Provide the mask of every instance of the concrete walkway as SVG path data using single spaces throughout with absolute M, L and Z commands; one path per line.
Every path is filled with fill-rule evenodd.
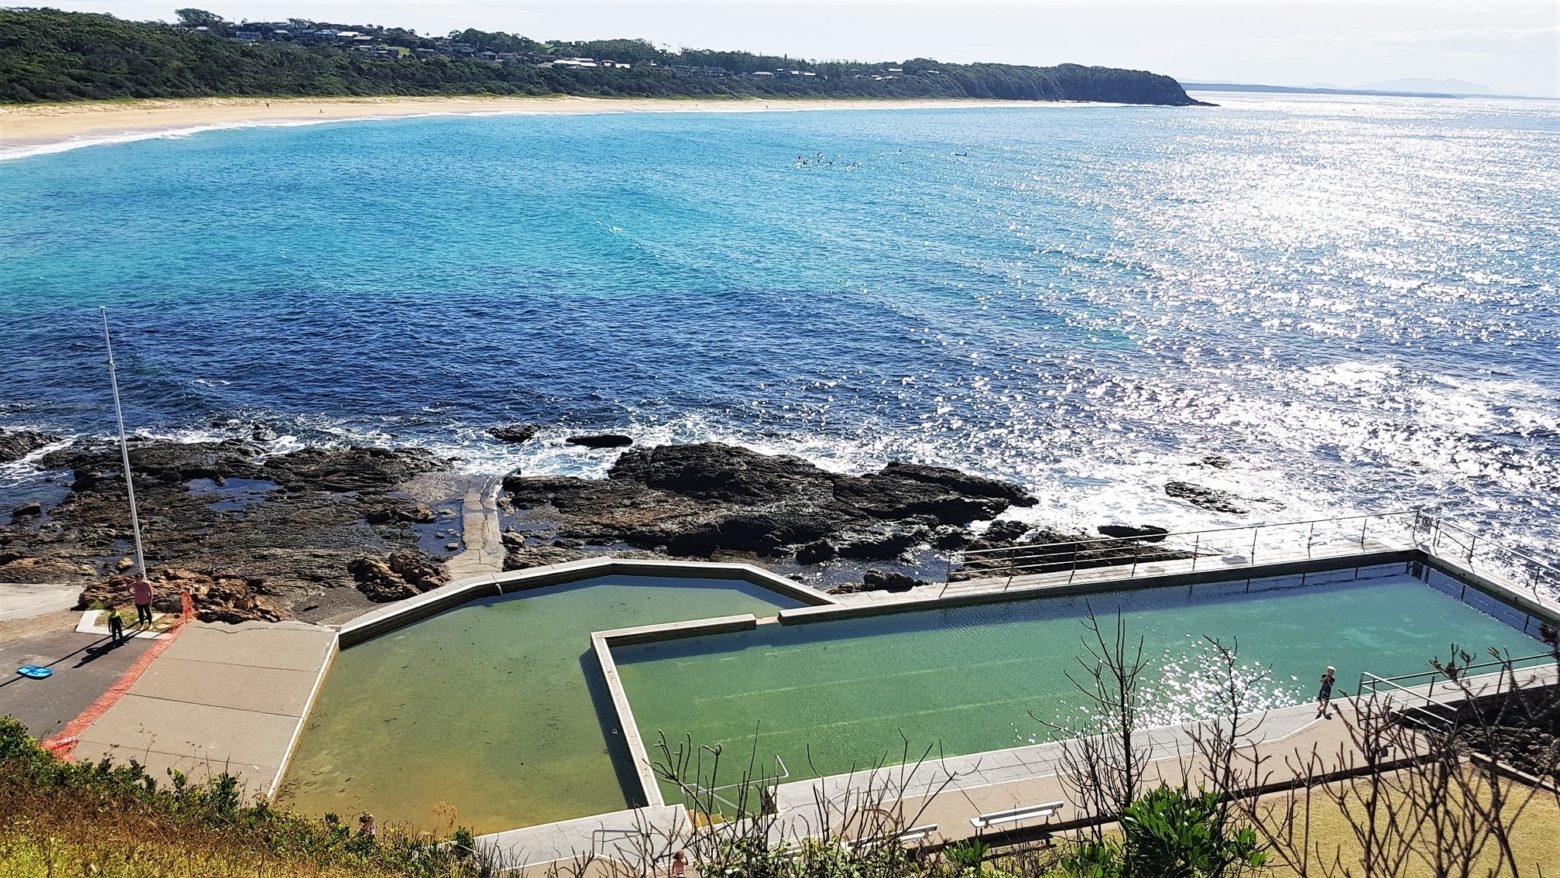
M 512 869 L 522 869 L 588 854 L 630 864 L 637 862 L 647 852 L 656 860 L 669 859 L 677 840 L 685 836 L 689 826 L 686 809 L 673 806 L 661 806 L 616 812 L 486 835 L 478 838 L 479 845 L 498 854 L 502 865 Z
M 238 777 L 247 794 L 272 794 L 335 648 L 335 632 L 301 623 L 246 623 L 238 625 L 191 623 L 112 708 L 79 736 L 74 755 L 79 762 L 109 758 L 121 764 L 135 758 L 157 778 L 174 768 L 197 780 L 224 770 Z
M 80 585 L 21 583 L 0 583 L 0 621 L 7 621 L 31 618 L 52 611 L 67 609 L 74 607 L 82 589 Z
M 444 563 L 451 582 L 457 582 L 472 577 L 501 572 L 506 552 L 502 542 L 501 525 L 496 496 L 501 481 L 497 477 L 473 481 L 462 501 L 462 536 L 465 549 Z

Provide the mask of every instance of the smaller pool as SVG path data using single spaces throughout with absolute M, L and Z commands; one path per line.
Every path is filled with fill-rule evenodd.
M 846 772 L 900 757 L 905 736 L 915 757 L 928 745 L 954 756 L 1048 741 L 1047 723 L 1075 722 L 1085 705 L 1066 674 L 1078 675 L 1088 607 L 1102 618 L 1123 612 L 1131 639 L 1143 637 L 1151 699 L 1149 725 L 1168 725 L 1210 715 L 1217 691 L 1205 633 L 1236 647 L 1243 665 L 1272 668 L 1252 709 L 1292 705 L 1313 699 L 1324 667 L 1334 665 L 1342 694 L 1352 694 L 1362 671 L 1393 675 L 1425 670 L 1431 657 L 1447 657 L 1452 643 L 1476 654 L 1494 646 L 1524 657 L 1541 650 L 1539 641 L 1405 573 L 1399 564 L 1394 575 L 1338 582 L 1293 587 L 1295 580 L 1239 582 L 1052 597 L 798 625 L 763 625 L 754 630 L 613 648 L 620 678 L 647 747 L 662 733 L 670 740 L 724 748 L 722 783 L 736 782 L 756 747 L 757 765 L 782 757 L 794 780 Z M 681 800 L 667 789 L 668 803 Z
M 621 779 L 627 752 L 612 728 L 610 702 L 589 638 L 593 631 L 745 613 L 769 617 L 800 602 L 744 581 L 634 576 L 607 576 L 495 598 L 479 599 L 342 651 L 335 661 L 289 767 L 280 798 L 291 807 L 316 815 L 332 811 L 345 815 L 370 808 L 378 818 L 432 827 L 452 808 L 460 824 L 487 832 L 619 810 L 629 806 Z

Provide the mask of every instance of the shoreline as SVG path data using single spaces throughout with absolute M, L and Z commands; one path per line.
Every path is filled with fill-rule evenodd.
M 567 96 L 469 96 L 423 97 L 375 96 L 323 98 L 194 98 L 0 105 L 0 159 L 30 156 L 100 144 L 188 134 L 237 127 L 275 127 L 444 115 L 570 115 L 671 112 L 720 113 L 858 110 L 964 109 L 998 107 L 1073 107 L 1117 105 L 1078 102 L 947 99 L 723 98 L 606 98 Z

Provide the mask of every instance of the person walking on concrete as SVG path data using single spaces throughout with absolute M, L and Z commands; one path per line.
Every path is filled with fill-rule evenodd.
M 124 620 L 117 607 L 118 606 L 109 606 L 106 618 L 112 643 L 117 643 L 124 638 Z
M 135 581 L 131 587 L 133 599 L 137 610 L 137 623 L 150 627 L 153 620 L 152 607 L 153 589 L 151 583 L 142 577 Z
M 1335 683 L 1335 667 L 1328 666 L 1320 681 L 1317 716 L 1319 718 L 1327 716 L 1331 700 L 1333 687 Z

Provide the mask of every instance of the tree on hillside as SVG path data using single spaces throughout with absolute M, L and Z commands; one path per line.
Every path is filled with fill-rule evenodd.
M 201 26 L 212 27 L 223 24 L 224 20 L 220 15 L 205 10 L 194 8 L 182 8 L 174 11 L 181 25 L 188 27 L 197 27 Z

